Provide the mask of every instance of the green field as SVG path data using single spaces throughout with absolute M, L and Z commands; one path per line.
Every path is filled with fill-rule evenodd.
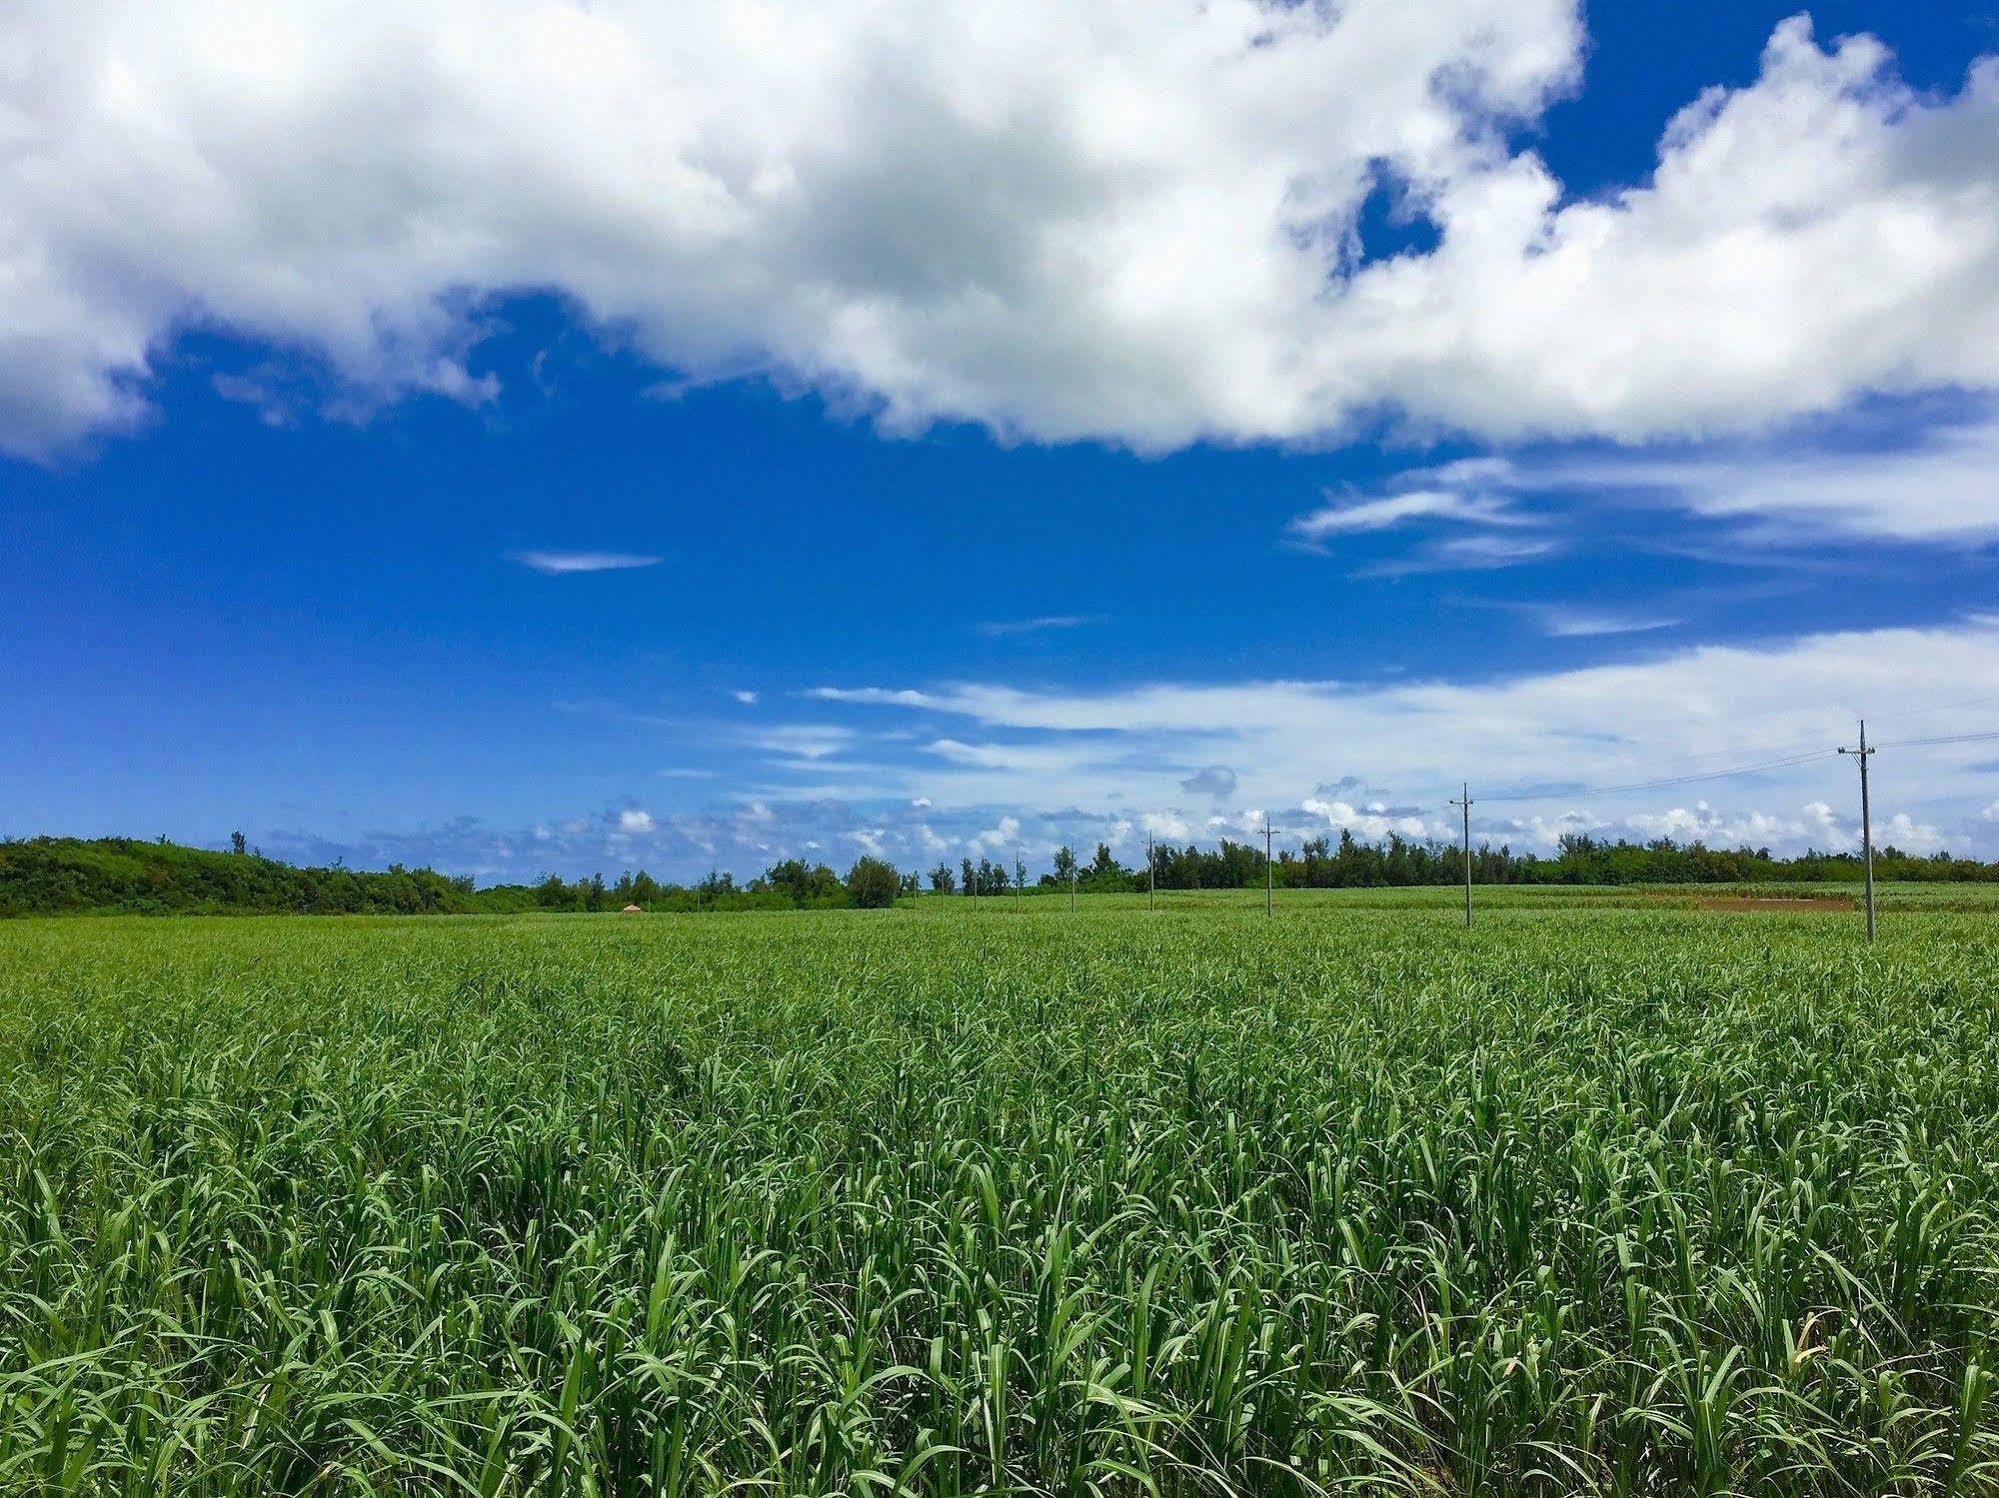
M 1476 886 L 1474 893 L 1475 910 L 1552 910 L 1612 906 L 1636 909 L 1697 908 L 1705 901 L 1747 898 L 1760 900 L 1804 898 L 1858 907 L 1863 888 L 1857 883 L 1767 882 L 1655 885 L 1540 885 Z M 1270 898 L 1275 913 L 1288 917 L 1317 911 L 1404 910 L 1464 910 L 1463 886 L 1401 886 L 1397 887 L 1277 889 Z M 1999 883 L 1883 881 L 1876 886 L 1879 911 L 1943 911 L 1999 914 Z M 1212 909 L 1264 913 L 1266 892 L 1261 886 L 1249 889 L 1161 890 L 1152 898 L 1158 910 Z M 957 915 L 974 908 L 990 913 L 1022 904 L 1014 892 L 973 901 L 961 894 L 948 897 L 927 894 L 903 902 L 906 908 Z M 1147 910 L 1149 897 L 1142 893 L 1077 896 L 1077 911 Z M 1068 907 L 1067 890 L 1032 886 L 1022 893 L 1026 903 L 1041 901 Z
M 656 917 L 15 921 L 0 926 L 0 1493 L 651 1493 L 1992 1493 L 1999 1476 L 1999 925 L 1987 913 L 1898 912 L 1869 950 L 1853 913 L 1700 912 L 1660 899 L 1551 902 L 1501 891 L 1467 934 L 1446 891 L 1299 898 L 1265 921 L 1259 894 L 1099 902 L 926 900 L 890 912 Z

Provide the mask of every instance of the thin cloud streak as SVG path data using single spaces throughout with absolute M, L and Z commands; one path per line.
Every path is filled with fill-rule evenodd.
M 1551 537 L 1524 537 L 1484 534 L 1433 540 L 1406 556 L 1361 568 L 1352 573 L 1355 578 L 1392 578 L 1429 573 L 1496 570 L 1529 564 L 1555 556 L 1564 549 L 1563 542 Z
M 1321 542 L 1336 536 L 1374 532 L 1389 529 L 1411 521 L 1434 520 L 1483 525 L 1517 525 L 1530 523 L 1529 519 L 1512 511 L 1505 502 L 1485 495 L 1439 488 L 1421 488 L 1370 499 L 1351 499 L 1326 506 L 1295 518 L 1286 529 L 1306 542 Z
M 1590 638 L 1649 632 L 1676 627 L 1684 621 L 1676 617 L 1660 616 L 1636 616 L 1573 610 L 1558 605 L 1539 610 L 1542 632 L 1551 638 Z
M 663 558 L 656 555 L 600 551 L 569 551 L 533 550 L 513 554 L 513 560 L 535 571 L 549 575 L 562 575 L 648 568 L 662 563 Z
M 1104 615 L 1048 615 L 1019 620 L 982 622 L 976 626 L 979 633 L 989 637 L 1007 637 L 1050 631 L 1072 629 L 1103 622 Z

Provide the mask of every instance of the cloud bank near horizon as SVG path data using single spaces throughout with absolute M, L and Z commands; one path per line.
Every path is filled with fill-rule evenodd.
M 794 854 L 841 862 L 861 847 L 911 867 L 1022 846 L 1030 853 L 1102 840 L 1128 856 L 1150 834 L 1177 839 L 1250 838 L 1268 810 L 1288 844 L 1315 832 L 1454 841 L 1457 819 L 1446 803 L 1464 778 L 1473 782 L 1475 838 L 1546 850 L 1567 832 L 1764 846 L 1786 853 L 1857 846 L 1858 811 L 1852 764 L 1831 754 L 1866 710 L 1873 738 L 1887 746 L 1874 767 L 1878 839 L 1909 851 L 1999 855 L 1999 815 L 1991 798 L 1999 697 L 1975 685 L 1999 680 L 1999 617 L 1974 617 L 1941 627 L 1828 633 L 1772 642 L 1680 648 L 1633 661 L 1479 681 L 1150 683 L 1085 690 L 966 682 L 925 687 L 822 686 L 768 708 L 811 718 L 738 724 L 722 749 L 736 765 L 736 797 L 716 804 L 663 789 L 609 809 L 505 833 L 461 823 L 444 843 L 461 868 L 522 876 L 547 867 L 754 868 Z M 383 834 L 376 855 L 409 859 L 428 833 Z M 1707 773 L 1761 763 L 1760 772 L 1709 781 Z

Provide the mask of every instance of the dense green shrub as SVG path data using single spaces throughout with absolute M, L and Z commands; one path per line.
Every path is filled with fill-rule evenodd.
M 893 904 L 901 891 L 901 878 L 894 866 L 879 858 L 864 855 L 855 862 L 845 880 L 847 894 L 855 906 L 865 909 L 885 908 Z

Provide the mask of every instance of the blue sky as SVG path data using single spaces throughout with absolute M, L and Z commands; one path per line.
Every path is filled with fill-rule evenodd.
M 689 8 L 669 37 L 643 7 L 512 0 L 354 26 L 307 4 L 242 31 L 194 8 L 25 6 L 0 23 L 0 324 L 0 834 L 153 835 L 361 865 L 418 861 L 491 879 L 643 866 L 662 876 L 879 850 L 905 866 L 1055 844 L 1234 835 L 1268 811 L 1283 831 L 1448 836 L 1458 779 L 1474 781 L 1476 835 L 1534 847 L 1569 831 L 1847 847 L 1858 811 L 1851 765 L 1828 755 L 1862 712 L 1887 743 L 1999 731 L 1999 30 L 1988 4 L 1622 6 L 1439 0 L 1427 6 L 882 7 L 865 25 L 810 11 Z M 1999 856 L 1999 740 L 1884 750 L 1875 810 L 1887 841 Z M 1657 783 L 1781 758 L 1763 773 Z

